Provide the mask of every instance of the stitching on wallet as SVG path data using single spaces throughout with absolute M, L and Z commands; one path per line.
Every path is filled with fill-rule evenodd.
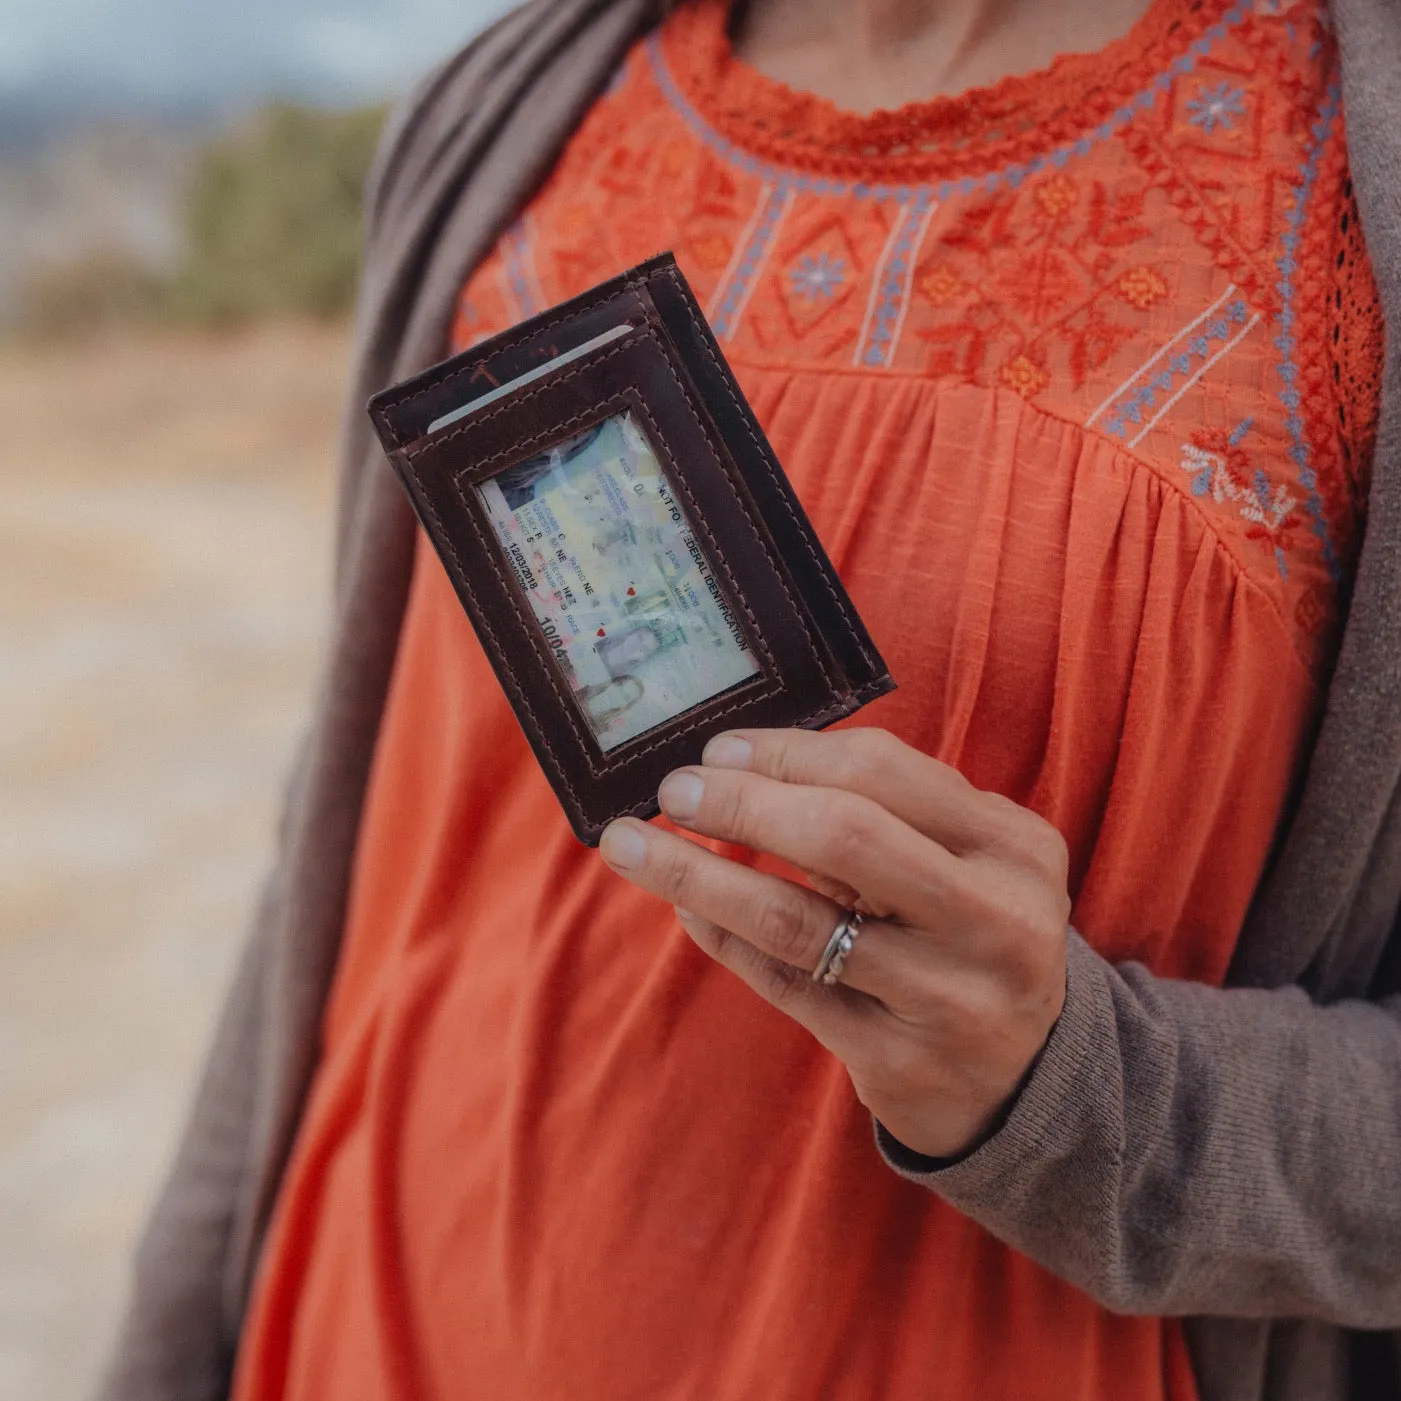
M 455 477 L 454 486 L 464 501 L 468 521 L 482 549 L 485 558 L 502 589 L 525 636 L 543 664 L 548 682 L 561 704 L 569 728 L 584 744 L 584 758 L 591 774 L 597 778 L 602 772 L 594 762 L 588 748 L 588 741 L 595 738 L 579 725 L 574 704 L 561 688 L 553 660 L 546 653 L 536 635 L 536 624 L 524 615 L 505 575 L 498 564 L 459 479 Z M 613 406 L 632 408 L 632 402 L 622 395 L 613 395 L 590 406 L 570 418 L 474 464 L 474 476 L 495 462 L 518 454 L 536 443 L 555 436 Z M 689 489 L 676 471 L 672 460 L 673 482 L 682 492 L 690 506 L 693 519 L 700 524 L 724 570 L 734 596 L 741 604 L 754 629 L 755 639 L 771 669 L 773 663 L 748 604 L 735 584 L 728 564 L 703 521 Z M 684 736 L 703 724 L 739 709 L 750 702 L 742 698 L 719 710 L 667 730 L 666 736 L 630 753 L 629 759 L 653 752 L 671 739 Z M 426 445 L 415 453 L 405 454 L 438 530 L 448 548 L 455 570 L 464 585 L 471 593 L 459 555 L 427 493 L 422 491 L 422 478 L 413 459 L 429 449 Z M 529 696 L 511 676 L 512 689 L 538 730 L 566 788 L 583 813 L 582 802 L 567 777 L 553 748 L 544 736 L 544 727 Z M 508 655 L 484 613 L 481 619 L 496 655 L 505 661 Z M 656 437 L 671 457 L 651 416 L 642 405 Z M 582 367 L 550 382 L 555 384 L 584 371 Z M 510 402 L 517 405 L 536 391 L 527 391 Z M 433 441 L 431 447 L 437 448 L 453 434 Z M 480 423 L 498 411 L 475 421 Z M 608 354 L 621 353 L 624 346 Z
M 707 712 L 704 717 L 693 719 L 674 729 L 668 729 L 666 735 L 627 753 L 627 762 L 656 751 L 672 739 L 686 735 L 727 715 L 732 714 L 750 704 L 753 698 L 749 697 L 736 700 L 719 709 Z
M 821 720 L 829 716 L 834 721 L 853 713 L 854 708 L 840 695 L 837 700 L 813 710 L 791 722 L 793 726 L 800 727 L 810 722 Z M 708 713 L 703 719 L 691 722 L 683 730 L 671 731 L 668 735 L 688 733 L 711 721 L 742 708 L 747 702 L 738 700 L 722 709 Z M 862 704 L 885 693 L 881 682 L 872 682 L 844 694 Z M 661 740 L 644 749 L 633 751 L 634 755 L 646 753 L 660 746 Z
M 707 355 L 718 370 L 726 392 L 738 412 L 746 432 L 754 446 L 766 472 L 780 489 L 779 494 L 785 508 L 796 527 L 805 549 L 818 567 L 818 572 L 825 588 L 850 628 L 852 639 L 866 664 L 874 668 L 874 660 L 863 645 L 858 627 L 839 592 L 833 587 L 827 571 L 822 565 L 805 530 L 793 512 L 792 505 L 775 474 L 769 456 L 755 435 L 749 419 L 738 399 L 730 376 L 721 365 L 708 338 L 703 335 L 699 338 Z M 675 269 L 668 268 L 660 271 L 681 290 L 681 284 Z
M 628 278 L 621 290 L 583 305 L 560 311 L 544 320 L 523 323 L 522 334 L 502 340 L 492 352 L 493 356 L 517 347 L 525 341 L 581 313 L 595 310 L 627 291 L 636 289 L 646 279 Z M 475 373 L 487 361 L 485 356 L 403 399 L 392 400 L 383 407 L 382 414 L 405 409 L 424 397 Z M 395 449 L 402 448 L 404 441 L 396 428 L 392 428 Z

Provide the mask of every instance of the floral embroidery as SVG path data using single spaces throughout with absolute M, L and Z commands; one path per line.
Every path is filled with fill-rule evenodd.
M 930 347 L 928 365 L 951 373 L 948 352 L 956 345 L 957 372 L 979 376 L 987 356 L 994 356 L 987 369 L 1014 364 L 1020 356 L 1038 368 L 1036 374 L 1015 373 L 1018 391 L 1031 398 L 1062 377 L 1078 392 L 1137 334 L 1137 318 L 1124 319 L 1123 308 L 1139 314 L 1169 293 L 1165 276 L 1142 261 L 1137 246 L 1152 239 L 1141 192 L 1110 189 L 1102 180 L 1081 181 L 1059 172 L 1003 196 L 967 202 L 946 216 L 930 240 L 938 253 L 915 281 L 926 308 L 911 317 L 912 334 Z
M 921 293 L 935 306 L 946 307 L 961 301 L 971 289 L 969 284 L 959 277 L 947 263 L 939 262 L 932 265 L 918 280 L 918 286 Z
M 1037 187 L 1035 196 L 1037 205 L 1049 217 L 1054 219 L 1068 212 L 1078 202 L 1079 190 L 1075 183 L 1063 174 L 1057 174 L 1044 181 Z
M 1000 376 L 1003 383 L 1025 398 L 1030 399 L 1044 389 L 1048 381 L 1046 373 L 1025 355 L 1020 355 L 1003 367 Z
M 1046 413 L 1108 439 L 1165 480 L 1185 480 L 1240 562 L 1280 588 L 1303 636 L 1332 613 L 1335 586 L 1354 557 L 1368 434 L 1376 420 L 1376 376 L 1340 373 L 1331 344 L 1373 346 L 1381 323 L 1363 247 L 1349 245 L 1345 311 L 1336 254 L 1347 162 L 1324 0 L 1206 0 L 1180 11 L 1161 5 L 1161 24 L 1131 63 L 1053 92 L 1031 80 L 999 89 L 997 113 L 961 98 L 858 119 L 777 88 L 732 60 L 725 31 L 726 0 L 688 0 L 631 55 L 619 80 L 586 119 L 532 207 L 465 289 L 458 325 L 466 340 L 487 335 L 535 308 L 574 295 L 662 248 L 673 247 L 727 354 L 741 364 L 766 361 L 960 381 L 1014 393 Z M 1217 427 L 1251 414 L 1250 446 Z
M 814 257 L 804 257 L 790 273 L 790 280 L 794 293 L 809 300 L 829 301 L 845 280 L 845 262 L 824 252 Z
M 1115 285 L 1121 296 L 1131 305 L 1141 311 L 1145 311 L 1168 295 L 1168 286 L 1162 276 L 1150 267 L 1140 265 L 1130 269 L 1120 276 Z
M 1291 542 L 1291 534 L 1298 523 L 1297 500 L 1283 483 L 1272 483 L 1261 468 L 1252 468 L 1241 443 L 1253 424 L 1249 417 L 1228 434 L 1217 430 L 1198 430 L 1181 447 L 1180 469 L 1192 476 L 1192 493 L 1197 496 L 1209 496 L 1218 503 L 1236 502 L 1240 517 L 1250 523 L 1246 537 L 1266 541 L 1273 547 L 1280 574 L 1286 575 L 1285 549 Z
M 1194 98 L 1188 100 L 1186 107 L 1189 121 L 1198 126 L 1208 135 L 1213 134 L 1219 125 L 1232 129 L 1237 119 L 1244 114 L 1244 91 L 1224 81 L 1211 88 L 1203 87 Z

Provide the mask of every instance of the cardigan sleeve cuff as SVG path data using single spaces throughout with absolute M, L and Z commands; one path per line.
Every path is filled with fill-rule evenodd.
M 942 1159 L 927 1157 L 907 1147 L 875 1120 L 875 1141 L 884 1160 L 898 1174 L 938 1192 L 957 1208 L 962 1200 L 981 1203 L 997 1193 L 999 1183 L 1037 1163 L 1051 1123 L 1077 1080 L 1091 1043 L 1097 1005 L 1092 989 L 1101 959 L 1073 929 L 1068 934 L 1066 995 L 1062 1011 L 1039 1057 L 996 1131 L 962 1156 Z

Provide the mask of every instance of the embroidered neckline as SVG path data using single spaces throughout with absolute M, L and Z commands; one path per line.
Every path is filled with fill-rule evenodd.
M 1213 26 L 1234 17 L 1230 0 L 1154 0 L 1128 33 L 1096 52 L 1063 54 L 1042 70 L 1005 77 L 993 85 L 864 115 L 843 110 L 823 97 L 795 90 L 753 68 L 735 54 L 728 31 L 730 0 L 693 0 L 676 11 L 659 34 L 666 64 L 688 104 L 722 136 L 739 148 L 787 167 L 857 180 L 923 182 L 979 174 L 1028 160 L 1102 127 L 1154 85 L 1154 81 L 1189 51 L 1204 52 Z

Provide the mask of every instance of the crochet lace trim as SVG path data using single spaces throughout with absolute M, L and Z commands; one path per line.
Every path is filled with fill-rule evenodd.
M 959 94 L 861 115 L 843 110 L 821 96 L 795 91 L 737 58 L 730 39 L 728 0 L 696 0 L 678 10 L 663 31 L 667 64 L 697 110 L 733 143 L 787 166 L 846 178 L 919 182 L 983 172 L 1019 162 L 1095 129 L 1111 119 L 1232 10 L 1228 0 L 1155 0 L 1127 35 L 1095 52 L 1060 55 L 1046 68 Z

